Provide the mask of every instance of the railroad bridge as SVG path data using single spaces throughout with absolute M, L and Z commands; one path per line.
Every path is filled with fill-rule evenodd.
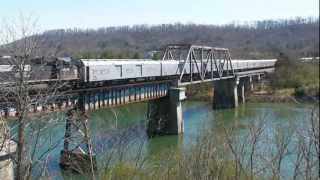
M 81 59 L 81 67 L 79 81 L 81 81 L 80 86 L 78 86 L 48 105 L 35 104 L 29 112 L 53 111 L 61 109 L 78 109 L 82 112 L 90 111 L 102 108 L 106 108 L 144 101 L 148 101 L 148 110 L 147 115 L 148 119 L 147 132 L 150 137 L 161 134 L 176 134 L 183 133 L 183 115 L 181 102 L 186 99 L 185 90 L 185 86 L 206 82 L 213 82 L 213 109 L 232 108 L 237 107 L 239 103 L 245 103 L 245 92 L 253 89 L 254 83 L 258 81 L 268 73 L 273 72 L 276 60 L 274 59 L 250 60 L 232 60 L 228 49 L 203 46 L 188 45 L 169 45 L 165 48 L 162 60 L 151 60 L 146 59 L 142 60 L 124 59 L 113 60 L 99 59 Z M 75 116 L 73 111 L 69 111 L 66 126 L 64 149 L 62 152 L 61 164 L 67 168 L 72 166 L 71 162 L 81 159 L 89 160 L 89 158 L 77 155 L 73 156 L 76 148 L 84 147 L 79 144 L 86 144 L 87 154 L 92 155 L 92 149 L 90 144 L 88 132 L 87 119 L 85 118 L 80 121 L 75 121 Z M 71 136 L 80 131 L 80 136 L 83 136 L 83 141 L 78 142 L 79 145 L 71 147 Z M 14 116 L 15 112 L 12 110 L 2 113 L 2 115 L 9 116 Z

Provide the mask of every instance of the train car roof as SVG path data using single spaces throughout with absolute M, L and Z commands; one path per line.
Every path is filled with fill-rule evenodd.
M 256 61 L 258 62 L 261 61 L 259 62 L 264 61 L 269 61 L 267 62 L 277 61 L 277 59 L 232 59 L 232 61 L 236 61 L 251 62 Z
M 114 65 L 131 64 L 140 64 L 138 63 L 145 64 L 157 64 L 161 62 L 162 61 L 157 60 L 147 59 L 134 59 L 136 60 L 128 59 L 80 59 L 81 62 L 86 66 L 90 66 L 107 65 Z
M 114 65 L 133 64 L 160 64 L 158 63 L 173 64 L 177 63 L 180 61 L 170 60 L 161 60 L 143 59 L 101 59 L 80 59 L 80 60 L 85 66 L 89 66 L 108 65 Z M 249 60 L 245 59 L 245 60 L 238 59 L 234 59 L 231 61 L 246 62 L 263 62 L 261 61 L 268 62 L 274 62 L 278 60 L 276 59 L 267 59 L 253 60 Z

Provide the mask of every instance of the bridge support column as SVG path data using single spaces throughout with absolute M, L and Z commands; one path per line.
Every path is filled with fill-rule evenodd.
M 112 99 L 113 97 L 112 90 L 109 90 L 108 95 L 108 106 L 112 106 Z
M 241 78 L 239 79 L 238 92 L 238 99 L 240 103 L 245 104 L 246 101 L 245 98 L 246 87 L 244 86 L 246 86 L 246 82 L 245 78 Z
M 64 141 L 64 147 L 61 152 L 60 161 L 60 167 L 67 170 L 81 174 L 86 174 L 91 173 L 92 177 L 97 169 L 96 157 L 93 152 L 89 130 L 88 121 L 89 120 L 85 112 L 85 95 L 81 93 L 79 97 L 78 108 L 72 109 L 67 112 L 66 123 L 66 127 Z
M 169 96 L 165 96 L 165 97 L 149 101 L 148 106 L 148 122 L 147 133 L 150 138 L 157 135 L 163 135 L 178 134 L 183 133 L 184 129 L 183 121 L 182 104 L 181 102 L 186 98 L 185 93 L 185 88 L 171 88 L 169 91 Z
M 257 79 L 258 83 L 257 81 L 258 85 L 258 90 L 263 90 L 265 85 L 264 83 L 266 82 L 263 80 L 263 74 L 259 74 L 257 75 Z
M 213 109 L 219 109 L 234 108 L 238 106 L 238 90 L 237 86 L 239 83 L 239 79 L 237 78 L 233 78 L 231 79 L 219 80 L 214 82 L 214 90 L 213 95 L 214 93 L 213 102 Z
M 253 78 L 254 77 L 250 76 L 249 77 L 250 91 L 254 91 Z

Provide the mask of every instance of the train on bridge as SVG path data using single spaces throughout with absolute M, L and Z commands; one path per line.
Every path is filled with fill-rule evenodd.
M 29 61 L 24 65 L 25 77 L 26 81 L 32 84 L 48 84 L 59 81 L 68 81 L 76 84 L 96 86 L 102 83 L 107 83 L 111 81 L 131 80 L 136 81 L 136 80 L 165 79 L 175 79 L 184 71 L 185 74 L 190 74 L 190 70 L 198 67 L 202 67 L 199 71 L 208 71 L 206 72 L 218 71 L 218 67 L 214 66 L 210 66 L 206 63 L 196 61 L 196 63 L 188 64 L 183 69 L 184 61 L 173 60 L 125 59 L 82 59 L 60 58 L 36 58 Z M 19 67 L 13 63 L 13 58 L 6 57 L 4 58 L 0 58 L 0 85 L 8 85 L 13 84 L 18 77 Z M 265 59 L 263 60 L 232 60 L 232 66 L 234 71 L 238 72 L 263 68 L 274 67 L 276 60 L 274 59 Z M 222 65 L 226 66 L 227 64 Z
M 26 93 L 28 103 L 25 110 L 28 116 L 43 112 L 48 113 L 61 110 L 67 110 L 66 126 L 64 148 L 61 154 L 61 167 L 68 168 L 71 159 L 89 159 L 86 155 L 92 155 L 88 136 L 84 132 L 88 132 L 87 116 L 82 117 L 75 121 L 76 116 L 73 111 L 77 109 L 84 113 L 89 111 L 144 101 L 148 101 L 147 120 L 147 133 L 149 137 L 159 134 L 176 134 L 183 133 L 184 129 L 183 125 L 182 100 L 186 99 L 184 86 L 197 83 L 213 81 L 214 91 L 213 108 L 217 109 L 238 107 L 238 98 L 245 103 L 245 91 L 249 86 L 253 90 L 253 80 L 255 75 L 259 81 L 262 74 L 274 71 L 276 59 L 250 60 L 231 60 L 229 49 L 192 45 L 167 45 L 162 60 L 140 59 L 82 59 L 60 58 L 38 58 L 30 59 L 15 57 L 0 57 L 0 118 L 15 118 L 19 113 L 19 103 L 12 98 L 18 95 L 11 92 L 20 88 L 15 87 L 29 87 L 22 90 Z M 45 93 L 45 89 L 54 89 L 52 97 Z M 86 152 L 80 148 L 83 143 L 88 147 Z M 70 138 L 73 133 L 81 138 Z M 70 145 L 76 145 L 77 149 L 71 149 Z
M 63 107 L 67 104 L 79 104 L 86 109 L 94 109 L 101 106 L 101 101 L 103 106 L 111 106 L 133 102 L 137 102 L 167 96 L 169 87 L 180 87 L 190 84 L 227 79 L 237 79 L 245 77 L 263 74 L 274 70 L 276 59 L 247 60 L 231 59 L 228 49 L 186 44 L 188 45 L 167 45 L 162 60 L 142 59 L 77 59 L 57 57 L 25 59 L 27 58 L 5 56 L 0 58 L 0 116 L 16 115 L 16 103 L 9 98 L 15 96 L 12 91 L 22 79 L 23 85 L 28 85 L 29 94 L 33 108 L 29 112 L 37 112 L 46 109 L 55 109 L 56 105 Z M 60 91 L 46 102 L 52 108 L 48 108 L 37 96 L 39 94 L 45 94 L 47 89 L 53 89 Z M 84 100 L 78 99 L 85 96 Z

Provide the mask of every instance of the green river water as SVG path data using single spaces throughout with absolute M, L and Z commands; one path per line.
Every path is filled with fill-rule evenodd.
M 273 134 L 275 129 L 279 128 L 285 131 L 293 124 L 304 126 L 310 114 L 311 106 L 307 104 L 294 104 L 248 103 L 235 109 L 219 110 L 212 110 L 212 106 L 209 102 L 191 101 L 186 101 L 183 103 L 184 133 L 178 136 L 166 136 L 147 139 L 145 124 L 146 120 L 147 104 L 145 103 L 130 104 L 125 106 L 111 109 L 102 109 L 90 113 L 90 128 L 93 146 L 97 156 L 97 160 L 100 168 L 113 161 L 109 161 L 109 157 L 116 157 L 126 161 L 136 158 L 137 154 L 141 149 L 141 157 L 148 157 L 150 164 L 160 162 L 165 159 L 166 152 L 187 151 L 189 147 L 196 143 L 199 136 L 206 130 L 211 130 L 217 137 L 223 133 L 222 128 L 228 128 L 235 127 L 235 132 L 240 136 L 249 130 L 246 127 L 251 123 L 256 123 L 262 120 L 265 122 L 265 131 L 267 136 Z M 60 150 L 62 149 L 65 124 L 63 120 L 58 125 L 43 131 L 42 136 L 44 140 L 41 144 L 43 148 L 39 148 L 36 152 L 39 156 L 50 144 L 59 144 L 56 148 L 47 155 L 47 173 L 55 179 L 62 179 L 67 176 L 60 172 L 59 163 Z M 289 161 L 284 163 L 283 167 L 286 173 L 290 174 L 293 168 Z M 266 148 L 269 144 L 264 144 L 259 148 Z

